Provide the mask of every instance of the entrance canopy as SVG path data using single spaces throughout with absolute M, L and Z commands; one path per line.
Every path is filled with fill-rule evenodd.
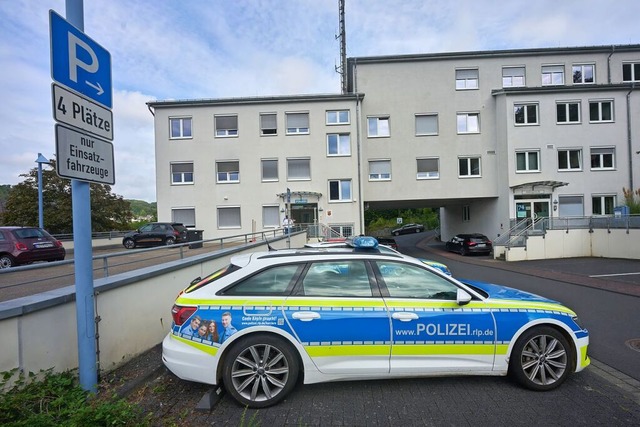
M 310 197 L 315 197 L 317 201 L 322 197 L 322 193 L 309 191 L 297 191 L 293 190 L 290 192 L 292 204 L 296 200 L 301 200 L 306 199 Z M 287 195 L 286 191 L 283 193 L 279 193 L 276 195 L 284 201 L 286 201 Z
M 514 195 L 518 194 L 521 195 L 549 194 L 551 194 L 556 188 L 568 185 L 568 183 L 554 180 L 550 180 L 548 181 L 538 181 L 520 184 L 515 185 L 510 187 L 513 191 Z

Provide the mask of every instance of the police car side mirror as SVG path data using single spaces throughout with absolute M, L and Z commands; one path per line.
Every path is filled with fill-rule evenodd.
M 471 300 L 472 299 L 471 295 L 464 290 L 462 289 L 458 289 L 457 291 L 457 295 L 456 300 L 457 304 L 461 306 L 468 304 Z

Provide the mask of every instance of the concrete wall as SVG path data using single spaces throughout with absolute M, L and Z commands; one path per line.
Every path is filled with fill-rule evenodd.
M 610 229 L 595 229 L 591 232 L 587 229 L 572 229 L 568 230 L 548 230 L 544 236 L 530 236 L 526 242 L 526 247 L 518 247 L 506 248 L 497 246 L 494 250 L 494 257 L 498 257 L 504 254 L 506 261 L 515 261 L 559 258 L 582 257 L 596 257 L 640 259 L 640 247 L 637 243 L 640 238 L 640 230 L 636 229 Z
M 94 281 L 96 308 L 96 316 L 100 316 L 101 320 L 98 325 L 99 341 L 99 360 L 101 370 L 109 371 L 161 342 L 172 324 L 171 308 L 179 292 L 198 276 L 202 277 L 227 264 L 232 256 L 242 253 L 266 250 L 266 242 L 257 242 L 246 246 L 235 247 L 208 254 L 203 254 Z M 38 372 L 52 367 L 56 372 L 78 368 L 78 358 L 75 295 L 75 286 L 70 286 L 41 294 L 0 303 L 0 373 L 18 368 L 25 372 Z M 301 247 L 307 242 L 306 233 L 299 233 L 291 236 L 291 247 Z M 287 244 L 286 238 L 269 242 L 272 247 L 279 249 L 285 248 Z

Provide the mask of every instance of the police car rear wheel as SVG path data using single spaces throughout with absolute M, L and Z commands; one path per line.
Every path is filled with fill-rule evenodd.
M 509 366 L 511 374 L 520 384 L 529 389 L 539 391 L 546 391 L 558 387 L 567 377 L 572 370 L 572 350 L 566 338 L 558 331 L 551 327 L 536 327 L 527 331 L 519 338 L 514 347 Z
M 223 371 L 223 379 L 225 388 L 241 405 L 253 408 L 262 408 L 273 405 L 285 398 L 294 387 L 297 381 L 299 368 L 298 360 L 290 344 L 278 337 L 267 335 L 256 335 L 243 339 L 234 345 L 226 356 Z

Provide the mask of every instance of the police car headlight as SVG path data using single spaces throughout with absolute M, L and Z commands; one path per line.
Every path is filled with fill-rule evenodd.
M 581 323 L 578 317 L 579 316 L 573 316 L 572 319 L 578 326 L 579 327 L 583 330 L 585 329 L 583 325 Z

